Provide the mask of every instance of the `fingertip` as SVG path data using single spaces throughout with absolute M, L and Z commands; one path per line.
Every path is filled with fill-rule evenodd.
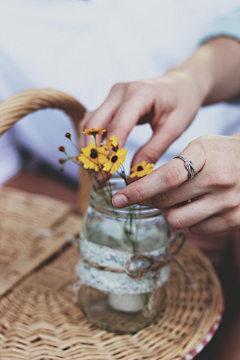
M 127 137 L 127 135 L 123 135 L 123 129 L 121 126 L 120 128 L 110 129 L 107 128 L 106 137 L 106 139 L 108 139 L 112 136 L 116 136 L 118 140 L 119 149 L 120 148 L 122 148 L 125 144 Z M 111 127 L 111 123 L 110 126 L 108 127 Z
M 115 194 L 112 200 L 112 203 L 114 207 L 118 208 L 122 208 L 127 206 L 129 202 L 127 197 L 125 196 L 127 195 L 116 193 L 118 194 Z
M 131 162 L 131 168 L 137 164 L 142 162 L 141 161 L 145 160 L 142 155 L 142 152 L 140 151 L 141 149 L 137 151 L 133 158 Z
M 136 153 L 132 161 L 132 165 L 130 166 L 133 166 L 142 162 L 143 160 L 147 162 L 148 163 L 156 163 L 162 153 L 157 146 L 149 146 L 149 141 L 148 143 L 142 146 Z
M 146 161 L 146 163 L 154 163 L 154 165 L 156 161 L 154 161 L 144 153 L 140 152 L 137 152 L 133 159 L 132 158 L 131 167 L 132 167 L 136 165 L 141 163 L 142 161 Z

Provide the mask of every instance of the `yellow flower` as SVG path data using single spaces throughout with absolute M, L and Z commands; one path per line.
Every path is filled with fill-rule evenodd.
M 107 150 L 101 147 L 96 147 L 95 143 L 90 143 L 89 146 L 81 149 L 81 154 L 75 158 L 83 163 L 83 167 L 86 169 L 92 169 L 96 171 L 99 171 L 99 165 L 101 165 L 107 162 L 108 161 L 108 157 L 106 156 L 110 153 Z
M 99 128 L 87 129 L 84 130 L 83 133 L 84 134 L 91 136 L 92 135 L 94 136 L 99 135 L 103 135 L 104 131 L 105 132 L 107 131 L 105 130 L 100 127 Z
M 113 173 L 118 170 L 121 164 L 122 165 L 124 163 L 126 155 L 127 155 L 127 150 L 126 150 L 122 148 L 122 149 L 117 150 L 104 165 L 103 170 L 106 171 L 110 171 L 111 174 L 115 174 Z
M 117 152 L 118 148 L 118 139 L 117 137 L 113 135 L 113 136 L 110 137 L 106 142 L 106 144 L 102 143 L 100 144 L 102 145 L 107 149 L 111 149 L 116 152 Z
M 152 163 L 151 164 L 146 162 L 147 161 L 142 161 L 142 162 L 132 167 L 131 169 L 132 175 L 131 173 L 130 177 L 135 177 L 135 176 L 139 177 L 139 178 L 151 173 L 153 171 L 152 167 L 155 165 Z

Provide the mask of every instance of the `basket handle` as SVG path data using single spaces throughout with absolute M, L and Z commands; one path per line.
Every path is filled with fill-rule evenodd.
M 20 119 L 29 114 L 42 109 L 53 108 L 63 110 L 71 119 L 77 132 L 78 132 L 78 125 L 86 111 L 85 107 L 74 98 L 66 93 L 52 89 L 31 89 L 16 94 L 3 101 L 0 105 L 0 137 Z M 87 174 L 86 171 L 81 171 L 80 176 L 80 186 L 78 198 L 78 208 L 81 215 L 85 212 L 88 202 L 88 197 L 91 183 Z

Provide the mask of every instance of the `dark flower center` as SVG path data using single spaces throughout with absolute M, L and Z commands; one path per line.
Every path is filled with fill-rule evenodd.
M 116 152 L 117 152 L 118 148 L 118 144 L 117 146 L 112 148 L 113 151 Z
M 117 161 L 118 157 L 116 155 L 111 158 L 112 163 L 115 163 Z
M 90 156 L 92 159 L 96 159 L 97 157 L 97 150 L 95 149 L 91 149 L 91 153 Z
M 143 169 L 143 167 L 141 165 L 137 167 L 137 171 L 142 171 Z

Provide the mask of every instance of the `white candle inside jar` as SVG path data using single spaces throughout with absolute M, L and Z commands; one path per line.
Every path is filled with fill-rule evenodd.
M 110 293 L 108 299 L 109 305 L 114 309 L 119 311 L 128 312 L 137 312 L 141 310 L 142 310 L 145 305 L 146 294 L 120 294 Z

